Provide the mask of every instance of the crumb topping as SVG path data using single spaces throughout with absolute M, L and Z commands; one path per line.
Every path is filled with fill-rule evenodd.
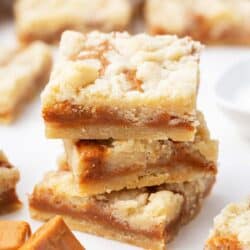
M 163 223 L 167 225 L 179 216 L 184 202 L 184 197 L 178 194 L 175 194 L 169 191 L 158 191 L 154 193 L 150 193 L 145 190 L 144 192 L 132 191 L 126 191 L 125 195 L 122 193 L 110 200 L 111 208 L 118 217 L 123 219 L 136 226 L 141 227 L 147 220 L 147 224 L 155 225 L 159 225 Z
M 151 99 L 162 98 L 162 102 L 167 99 L 171 100 L 178 99 L 187 101 L 186 106 L 190 105 L 191 100 L 196 98 L 197 87 L 199 82 L 198 75 L 198 64 L 201 45 L 188 38 L 179 39 L 175 36 L 157 36 L 153 37 L 145 34 L 131 36 L 127 33 L 113 33 L 107 34 L 98 32 L 94 32 L 84 35 L 74 32 L 68 31 L 63 34 L 60 46 L 60 59 L 43 94 L 43 100 L 48 102 L 52 100 L 61 101 L 70 100 L 75 103 L 80 104 L 86 103 L 95 100 L 99 100 L 105 98 L 106 102 L 112 99 L 120 100 L 120 98 L 124 98 L 129 101 L 144 100 L 144 103 Z M 93 71 L 99 72 L 93 80 L 82 87 L 80 91 L 76 91 L 78 84 L 74 82 L 75 74 L 75 70 L 71 71 L 67 78 L 60 77 L 65 71 L 69 60 L 73 68 L 80 63 L 84 64 Z M 89 77 L 83 68 L 82 81 Z M 189 95 L 190 99 L 186 99 Z
M 226 237 L 224 238 L 229 237 L 231 236 L 236 237 L 242 246 L 243 249 L 248 248 L 250 248 L 250 199 L 249 199 L 245 201 L 237 204 L 230 204 L 224 208 L 220 214 L 215 218 L 214 223 L 214 228 L 211 233 L 210 238 L 217 237 L 217 236 Z

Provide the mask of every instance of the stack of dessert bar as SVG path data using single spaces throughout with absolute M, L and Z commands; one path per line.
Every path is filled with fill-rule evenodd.
M 211 140 L 202 113 L 196 110 L 196 100 L 199 81 L 199 56 L 202 45 L 187 38 L 179 39 L 175 36 L 152 36 L 141 34 L 132 36 L 126 33 L 108 33 L 93 32 L 85 35 L 75 32 L 68 31 L 63 34 L 60 46 L 60 57 L 51 75 L 50 80 L 42 95 L 42 110 L 48 138 L 63 138 L 66 154 L 66 162 L 60 162 L 59 170 L 46 174 L 42 182 L 37 184 L 30 198 L 30 210 L 33 218 L 47 220 L 56 214 L 62 215 L 66 222 L 74 229 L 129 243 L 146 248 L 163 250 L 167 241 L 172 239 L 180 227 L 194 217 L 199 210 L 204 199 L 212 187 L 216 177 L 217 141 Z

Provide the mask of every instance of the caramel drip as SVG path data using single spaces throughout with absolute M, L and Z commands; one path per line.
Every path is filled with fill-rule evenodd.
M 138 80 L 136 77 L 136 70 L 132 69 L 132 70 L 127 69 L 122 72 L 125 74 L 127 81 L 129 81 L 131 84 L 131 90 L 136 90 L 140 92 L 143 92 L 143 90 L 141 86 L 142 85 L 142 81 Z
M 102 76 L 104 73 L 106 68 L 110 62 L 108 60 L 104 55 L 107 51 L 114 49 L 112 45 L 110 44 L 108 40 L 105 40 L 97 46 L 85 46 L 82 52 L 84 52 L 85 53 L 80 53 L 75 59 L 83 60 L 88 59 L 97 59 L 101 62 L 102 66 L 102 67 L 99 71 L 100 76 Z

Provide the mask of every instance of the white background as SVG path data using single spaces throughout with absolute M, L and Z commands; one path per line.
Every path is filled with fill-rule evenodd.
M 178 235 L 170 245 L 168 249 L 185 250 L 201 250 L 212 224 L 213 218 L 226 204 L 232 201 L 237 201 L 247 197 L 250 193 L 250 141 L 242 137 L 239 132 L 219 109 L 216 105 L 214 96 L 213 87 L 216 82 L 219 78 L 232 64 L 241 60 L 250 59 L 250 49 L 230 48 L 209 48 L 204 51 L 201 62 L 201 82 L 198 102 L 198 106 L 204 113 L 213 137 L 218 139 L 220 143 L 219 162 L 219 172 L 216 184 L 210 196 L 205 202 L 203 208 L 198 216 L 190 223 L 181 229 Z M 24 205 L 20 211 L 6 216 L 0 216 L 0 219 L 25 220 L 31 224 L 33 231 L 42 223 L 32 220 L 29 216 L 27 204 L 27 197 L 32 191 L 35 184 L 42 179 L 43 174 L 47 171 L 56 169 L 56 160 L 58 156 L 62 151 L 62 146 L 60 140 L 49 140 L 44 137 L 44 128 L 40 113 L 40 101 L 38 96 L 26 109 L 16 123 L 10 126 L 0 126 L 0 148 L 3 149 L 13 164 L 18 167 L 21 173 L 21 180 L 18 185 L 18 193 Z M 81 233 L 76 233 L 78 238 L 88 250 L 98 249 L 107 250 L 118 250 L 137 249 L 128 245 Z M 9 25 L 4 26 L 0 27 L 0 42 L 12 43 L 13 39 L 13 31 L 11 31 Z M 239 77 L 239 81 L 243 80 Z

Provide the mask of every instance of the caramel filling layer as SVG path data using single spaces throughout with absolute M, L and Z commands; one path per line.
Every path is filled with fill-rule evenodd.
M 77 220 L 84 220 L 88 221 L 92 223 L 102 224 L 103 226 L 112 230 L 116 229 L 126 234 L 129 232 L 130 233 L 160 240 L 164 239 L 168 237 L 177 230 L 180 225 L 182 214 L 181 212 L 172 222 L 165 226 L 163 225 L 156 225 L 149 230 L 137 229 L 131 227 L 128 223 L 124 223 L 118 219 L 113 216 L 111 212 L 107 211 L 108 210 L 107 206 L 104 202 L 96 201 L 92 201 L 84 207 L 80 208 L 79 207 L 61 202 L 52 204 L 45 194 L 42 196 L 38 194 L 39 198 L 34 194 L 29 198 L 29 203 L 30 207 L 41 211 L 69 216 Z
M 194 129 L 194 125 L 192 121 L 185 120 L 185 119 L 170 115 L 167 113 L 163 113 L 159 115 L 155 115 L 152 119 L 145 121 L 141 122 L 130 120 L 120 116 L 116 110 L 111 110 L 107 108 L 103 107 L 98 107 L 93 110 L 84 108 L 78 105 L 71 104 L 68 102 L 61 102 L 63 103 L 58 103 L 51 107 L 43 110 L 43 117 L 45 121 L 54 123 L 64 127 L 72 126 L 91 125 L 107 125 L 130 126 L 141 126 L 143 125 L 149 127 L 161 127 L 178 128 L 193 131 Z
M 118 167 L 110 171 L 107 167 L 108 149 L 110 141 L 95 141 L 81 140 L 76 143 L 77 148 L 80 155 L 81 164 L 85 167 L 82 171 L 82 175 L 80 177 L 82 183 L 86 183 L 99 180 L 104 180 L 119 176 L 126 176 L 138 172 L 145 172 L 145 169 L 156 169 L 156 172 L 164 172 L 169 171 L 170 174 L 176 175 L 176 179 L 179 173 L 175 174 L 174 169 L 181 165 L 188 167 L 191 171 L 196 169 L 204 172 L 216 174 L 217 170 L 216 165 L 214 162 L 206 160 L 205 156 L 202 155 L 199 151 L 191 152 L 187 148 L 188 146 L 181 143 L 174 143 L 174 150 L 171 156 L 165 160 L 163 158 L 154 164 L 143 164 L 145 163 L 120 168 Z

